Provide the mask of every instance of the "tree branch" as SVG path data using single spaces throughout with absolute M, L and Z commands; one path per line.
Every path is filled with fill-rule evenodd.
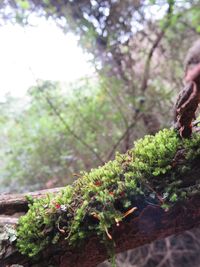
M 28 209 L 28 197 L 32 197 L 34 199 L 43 197 L 47 195 L 48 194 L 54 194 L 59 192 L 63 187 L 59 187 L 57 188 L 49 189 L 37 191 L 35 192 L 31 192 L 23 194 L 15 194 L 9 195 L 11 194 L 6 194 L 0 195 L 0 215 L 12 215 L 19 212 L 26 212 Z
M 163 238 L 173 234 L 179 234 L 186 230 L 188 230 L 199 225 L 200 223 L 200 196 L 197 195 L 186 202 L 177 204 L 173 208 L 166 212 L 158 206 L 152 206 L 150 205 L 145 208 L 138 217 L 125 220 L 125 221 L 118 226 L 113 227 L 111 234 L 115 242 L 115 252 L 118 253 L 126 250 L 135 248 L 149 243 L 155 240 Z M 9 246 L 9 250 L 5 250 L 4 257 L 0 256 L 1 267 L 11 266 L 9 264 L 21 264 L 25 267 L 39 266 L 40 267 L 53 265 L 63 267 L 94 267 L 103 261 L 108 258 L 105 246 L 101 243 L 99 241 L 97 237 L 93 236 L 88 239 L 78 250 L 71 248 L 67 245 L 65 240 L 55 246 L 50 247 L 40 255 L 40 257 L 33 260 L 22 255 L 17 252 L 14 246 Z M 14 222 L 11 218 L 10 222 L 5 220 L 6 223 L 13 225 Z
M 163 200 L 162 198 L 156 198 L 160 201 L 154 202 L 150 201 L 145 195 L 141 195 L 137 203 L 134 199 L 134 206 L 137 207 L 138 212 L 129 213 L 127 217 L 124 212 L 123 220 L 119 222 L 113 223 L 111 228 L 107 229 L 115 244 L 115 253 L 117 253 L 147 244 L 155 240 L 163 238 L 173 234 L 178 234 L 195 227 L 200 224 L 200 199 L 198 179 L 200 175 L 199 154 L 191 161 L 185 158 L 185 154 L 187 150 L 177 150 L 170 163 L 174 166 L 170 171 L 174 172 L 174 167 L 178 171 L 185 165 L 191 169 L 186 173 L 179 171 L 175 180 L 170 181 L 170 172 L 163 177 L 153 178 L 158 180 L 163 179 L 162 186 L 169 186 L 169 188 L 175 187 L 174 183 L 179 181 L 176 192 L 182 192 L 187 194 L 187 200 L 177 201 L 176 204 L 172 204 L 170 209 L 162 209 Z M 25 194 L 19 195 L 4 195 L 0 197 L 0 267 L 6 267 L 15 264 L 20 264 L 26 267 L 31 267 L 36 266 L 41 267 L 48 266 L 71 267 L 94 267 L 101 262 L 108 258 L 106 245 L 101 242 L 95 232 L 91 233 L 89 231 L 85 240 L 76 247 L 69 246 L 66 235 L 61 236 L 58 242 L 54 245 L 51 243 L 43 249 L 37 257 L 31 258 L 21 255 L 17 249 L 13 240 L 13 229 L 15 229 L 19 217 L 27 211 L 28 204 L 28 200 Z M 43 197 L 47 193 L 58 193 L 62 188 L 56 188 L 49 190 L 44 190 L 27 194 L 29 197 L 38 198 Z M 157 196 L 157 189 L 155 190 L 152 180 L 146 182 L 147 184 L 146 188 Z M 122 170 L 128 168 L 129 157 L 126 163 L 122 161 L 121 166 Z M 73 203 L 74 208 L 80 200 L 78 194 Z M 82 178 L 76 186 L 81 185 Z M 84 220 L 80 222 L 84 225 Z

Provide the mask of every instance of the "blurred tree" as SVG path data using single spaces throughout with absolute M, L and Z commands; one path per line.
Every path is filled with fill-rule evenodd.
M 9 106 L 13 109 L 17 102 L 9 99 L 2 106 L 2 118 L 0 126 L 6 129 L 3 138 L 7 141 L 3 143 L 6 152 L 3 160 L 5 167 L 3 171 L 4 180 L 9 186 L 11 190 L 20 190 L 16 183 L 24 184 L 21 190 L 27 190 L 28 185 L 32 190 L 43 186 L 50 187 L 57 185 L 64 185 L 72 180 L 78 174 L 81 169 L 88 170 L 92 167 L 101 165 L 108 160 L 113 152 L 113 148 L 124 130 L 122 120 L 124 115 L 121 110 L 120 106 L 115 103 L 118 96 L 114 86 L 112 92 L 109 92 L 110 98 L 108 98 L 104 80 L 90 79 L 92 80 L 84 79 L 75 84 L 72 88 L 62 88 L 58 82 L 42 81 L 38 81 L 38 85 L 29 89 L 29 103 L 16 114 L 7 116 Z M 128 100 L 123 98 L 124 106 L 126 101 L 128 106 Z
M 115 104 L 120 108 L 121 112 L 124 131 L 113 146 L 107 159 L 112 158 L 115 150 L 125 151 L 132 146 L 132 141 L 139 136 L 135 126 L 142 125 L 142 135 L 149 133 L 154 134 L 159 128 L 170 125 L 172 115 L 168 112 L 172 104 L 172 98 L 181 85 L 183 54 L 188 47 L 191 41 L 197 38 L 199 30 L 198 20 L 200 13 L 198 8 L 200 4 L 198 0 L 180 2 L 176 0 L 159 1 L 153 0 L 131 0 L 120 1 L 106 0 L 102 1 L 90 0 L 63 0 L 59 1 L 47 0 L 42 1 L 32 0 L 27 1 L 19 0 L 8 0 L 1 4 L 1 11 L 4 18 L 14 22 L 18 22 L 23 24 L 30 23 L 30 19 L 33 12 L 41 16 L 52 17 L 64 31 L 74 31 L 79 37 L 80 43 L 85 50 L 93 55 L 94 59 L 94 63 L 98 72 L 102 77 L 104 81 L 104 85 L 107 89 L 107 95 L 108 103 L 111 96 L 111 91 L 117 91 L 118 96 L 115 100 Z M 122 99 L 129 99 L 128 104 Z M 115 87 L 118 82 L 118 88 Z

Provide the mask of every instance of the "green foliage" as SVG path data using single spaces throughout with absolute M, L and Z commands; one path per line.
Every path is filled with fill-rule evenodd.
M 65 173 L 67 173 L 66 162 L 74 159 L 69 150 L 63 142 L 64 138 L 64 134 L 63 127 L 56 123 L 55 121 L 55 117 L 46 103 L 44 98 L 44 93 L 32 93 L 30 106 L 22 109 L 18 114 L 10 116 L 9 121 L 4 125 L 5 133 L 5 139 L 8 142 L 3 144 L 7 152 L 4 156 L 4 169 L 2 170 L 2 174 L 5 184 L 13 183 L 17 180 L 25 187 L 30 184 L 35 185 L 35 189 L 42 185 L 50 179 L 54 179 L 58 180 L 65 177 Z M 58 93 L 55 86 L 54 85 L 55 90 L 49 91 L 59 106 Z
M 51 180 L 59 185 L 65 185 L 74 179 L 74 175 L 81 169 L 89 170 L 90 166 L 97 167 L 100 163 L 91 153 L 79 140 L 82 140 L 89 145 L 101 157 L 106 160 L 111 149 L 122 134 L 125 126 L 123 117 L 128 115 L 129 109 L 126 114 L 122 114 L 121 110 L 116 103 L 118 96 L 118 88 L 119 82 L 113 79 L 112 84 L 112 92 L 108 92 L 108 85 L 106 79 L 103 79 L 98 82 L 95 80 L 83 79 L 75 84 L 68 86 L 61 86 L 59 83 L 46 81 L 38 83 L 40 85 L 29 89 L 29 104 L 24 107 L 21 103 L 19 113 L 14 113 L 10 111 L 8 115 L 1 116 L 2 120 L 0 126 L 2 130 L 2 139 L 8 142 L 2 142 L 2 151 L 6 150 L 3 157 L 3 167 L 0 172 L 5 185 L 9 186 L 11 190 L 15 190 L 24 189 L 28 190 L 31 185 L 31 190 L 41 188 L 46 183 Z M 17 105 L 16 101 L 8 100 L 5 105 L 7 111 L 10 104 L 12 109 Z M 128 105 L 129 98 L 123 97 L 124 105 Z M 78 139 L 74 138 L 69 129 L 75 133 Z M 22 185 L 24 187 L 16 187 L 16 181 Z M 51 101 L 54 109 L 49 105 L 48 101 Z M 5 112 L 4 106 L 1 113 Z
M 103 166 L 92 170 L 88 173 L 82 173 L 82 177 L 75 181 L 73 186 L 68 186 L 55 197 L 49 196 L 43 199 L 37 200 L 30 207 L 28 212 L 25 216 L 21 217 L 17 231 L 17 246 L 21 253 L 31 256 L 35 255 L 51 243 L 55 244 L 61 239 L 65 238 L 69 245 L 78 245 L 80 241 L 91 235 L 97 234 L 103 242 L 112 244 L 111 240 L 111 228 L 114 224 L 122 223 L 126 216 L 137 216 L 141 209 L 139 206 L 145 207 L 147 205 L 146 200 L 159 204 L 159 200 L 156 195 L 164 196 L 165 200 L 163 207 L 168 207 L 181 199 L 187 197 L 187 193 L 178 191 L 181 180 L 177 179 L 179 176 L 179 169 L 174 167 L 172 163 L 177 149 L 186 149 L 189 160 L 195 159 L 190 152 L 196 147 L 200 147 L 200 138 L 197 134 L 190 140 L 181 140 L 175 131 L 164 129 L 154 136 L 147 136 L 135 143 L 135 147 L 123 155 L 117 154 L 115 160 L 109 162 Z M 127 211 L 131 211 L 129 215 L 125 215 Z

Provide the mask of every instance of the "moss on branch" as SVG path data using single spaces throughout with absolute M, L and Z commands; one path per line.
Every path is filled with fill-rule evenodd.
M 153 136 L 146 136 L 142 139 L 135 142 L 134 147 L 125 154 L 117 154 L 115 160 L 109 162 L 103 166 L 92 170 L 88 173 L 83 172 L 80 177 L 72 186 L 68 186 L 55 196 L 49 194 L 46 198 L 30 201 L 29 210 L 26 215 L 21 217 L 19 223 L 17 230 L 17 246 L 20 252 L 31 257 L 35 256 L 49 245 L 55 244 L 60 241 L 65 240 L 70 245 L 76 246 L 80 241 L 84 241 L 85 238 L 95 234 L 106 243 L 113 243 L 111 232 L 112 226 L 120 224 L 129 217 L 138 216 L 143 209 L 149 205 L 158 205 L 163 207 L 163 209 L 169 208 L 175 204 L 178 200 L 187 199 L 194 189 L 188 190 L 188 173 L 190 173 L 193 162 L 200 157 L 200 135 L 196 134 L 190 139 L 180 139 L 175 131 L 171 129 L 165 129 Z M 195 188 L 199 185 L 195 176 L 189 183 Z

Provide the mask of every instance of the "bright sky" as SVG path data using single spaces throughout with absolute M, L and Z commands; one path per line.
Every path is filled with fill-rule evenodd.
M 24 28 L 18 25 L 8 25 L 0 27 L 0 99 L 2 99 L 5 94 L 9 92 L 12 96 L 23 97 L 26 91 L 31 85 L 35 84 L 35 78 L 47 80 L 58 80 L 62 82 L 71 82 L 86 75 L 91 75 L 94 71 L 91 65 L 88 63 L 89 55 L 84 54 L 80 47 L 77 44 L 77 37 L 71 33 L 65 34 L 57 27 L 53 21 L 47 21 L 41 18 L 36 20 L 38 25 L 35 27 L 26 27 Z

